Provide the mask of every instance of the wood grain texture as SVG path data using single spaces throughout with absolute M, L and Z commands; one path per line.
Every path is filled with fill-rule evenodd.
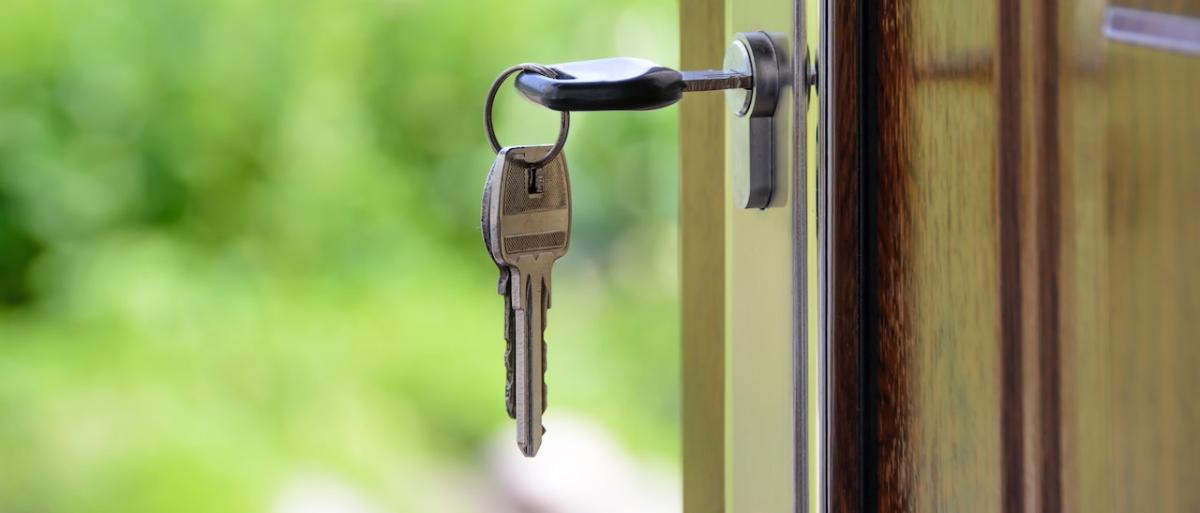
M 1125 485 L 1111 480 L 1116 456 L 1113 449 L 1114 385 L 1109 369 L 1112 359 L 1108 313 L 1111 309 L 1108 278 L 1111 271 L 1108 236 L 1107 128 L 1107 43 L 1086 27 L 1103 24 L 1105 2 L 1101 0 L 1074 0 L 1061 7 L 1059 23 L 1060 64 L 1058 76 L 1061 115 L 1060 134 L 1062 253 L 1059 261 L 1061 290 L 1060 303 L 1062 419 L 1062 502 L 1064 511 L 1107 513 L 1129 510 L 1114 503 L 1116 489 Z
M 832 224 L 831 303 L 833 401 L 831 500 L 836 511 L 999 510 L 1002 476 L 1000 461 L 1000 319 L 997 194 L 998 90 L 995 73 L 999 6 L 939 1 L 877 1 L 834 3 L 830 24 L 835 29 L 830 82 L 834 97 L 833 127 L 829 127 Z
M 683 501 L 686 513 L 717 513 L 724 509 L 725 342 L 724 286 L 725 258 L 725 175 L 723 98 L 718 94 L 692 94 L 680 103 L 680 197 L 682 356 Z M 682 69 L 707 69 L 724 58 L 724 0 L 680 0 L 680 60 Z
M 877 50 L 865 56 L 875 69 L 874 122 L 865 121 L 866 154 L 877 156 L 867 161 L 876 210 L 868 214 L 866 239 L 878 249 L 865 274 L 875 287 L 867 290 L 867 309 L 866 346 L 875 335 L 879 406 L 874 422 L 886 427 L 879 435 L 878 511 L 1016 511 L 1005 495 L 1020 487 L 1007 457 L 1020 457 L 1020 436 L 1004 428 L 1021 424 L 1020 409 L 1011 405 L 1022 384 L 1011 365 L 1020 360 L 1019 345 L 1013 343 L 1021 311 L 1005 302 L 1019 296 L 1018 248 L 1013 233 L 1020 219 L 1001 206 L 1015 197 L 1019 157 L 1019 72 L 1012 28 L 1018 26 L 1019 5 L 1013 2 L 881 1 L 880 15 L 872 31 L 880 35 Z M 914 69 L 967 60 L 984 60 L 994 64 L 979 81 L 916 78 Z M 986 60 L 965 56 L 992 55 Z
M 1078 1 L 1074 10 L 1087 18 L 1059 22 L 1062 33 L 1063 182 L 1062 301 L 1063 509 L 1081 512 L 1200 511 L 1200 490 L 1195 485 L 1200 474 L 1200 404 L 1195 397 L 1200 381 L 1200 272 L 1200 219 L 1194 214 L 1200 189 L 1200 105 L 1194 86 L 1200 82 L 1200 59 L 1151 49 L 1095 40 L 1080 27 L 1103 18 L 1102 2 Z M 1200 15 L 1200 5 L 1193 1 L 1119 1 L 1123 6 L 1189 16 Z
M 1030 356 L 1037 360 L 1024 364 L 1028 374 L 1036 374 L 1027 394 L 1037 394 L 1036 398 L 1028 396 L 1024 401 L 1029 409 L 1037 408 L 1036 422 L 1027 423 L 1030 440 L 1025 475 L 1032 484 L 1026 491 L 1026 510 L 1053 513 L 1062 512 L 1062 405 L 1061 380 L 1063 360 L 1061 356 L 1062 246 L 1062 166 L 1061 159 L 1062 132 L 1060 96 L 1061 79 L 1059 22 L 1062 5 L 1058 2 L 1035 2 L 1032 6 L 1032 78 L 1030 101 L 1032 116 L 1029 143 L 1033 175 L 1030 180 L 1035 186 L 1034 226 L 1030 229 L 1036 254 L 1036 283 L 1027 286 L 1027 292 L 1036 295 L 1030 306 L 1037 309 L 1030 320 L 1037 325 L 1027 340 L 1031 341 Z
M 1109 188 L 1107 192 L 1108 312 L 1109 333 L 1105 340 L 1112 359 L 1107 362 L 1114 410 L 1112 417 L 1093 421 L 1111 422 L 1114 459 L 1108 489 L 1116 490 L 1115 503 L 1121 511 L 1200 511 L 1200 490 L 1195 486 L 1200 472 L 1200 413 L 1195 392 L 1200 389 L 1200 287 L 1200 222 L 1195 209 L 1200 193 L 1200 107 L 1195 88 L 1200 82 L 1200 60 L 1158 51 L 1113 45 L 1109 49 L 1106 76 L 1109 82 L 1105 178 Z
M 1200 193 L 1200 99 L 1200 58 L 1102 41 L 1103 0 L 954 2 L 947 0 L 867 0 L 835 4 L 829 20 L 839 33 L 828 80 L 836 98 L 829 135 L 831 280 L 833 434 L 831 491 L 836 511 L 1200 511 L 1200 438 L 1200 402 L 1193 397 L 1200 386 L 1200 216 L 1193 215 Z M 1195 1 L 1127 0 L 1125 6 L 1183 15 L 1200 12 Z
M 829 389 L 827 429 L 828 501 L 831 510 L 838 513 L 864 512 L 864 479 L 867 468 L 864 464 L 864 379 L 861 337 L 862 214 L 860 149 L 861 55 L 861 20 L 858 2 L 827 2 L 825 45 L 821 92 L 823 107 L 819 137 L 823 142 L 820 210 L 827 213 L 825 223 L 827 279 L 827 377 Z

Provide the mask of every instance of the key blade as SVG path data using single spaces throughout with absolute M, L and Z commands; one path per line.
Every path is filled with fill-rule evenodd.
M 703 71 L 684 71 L 682 74 L 685 92 L 708 91 L 735 89 L 750 89 L 753 83 L 751 75 L 725 70 L 707 70 Z
M 543 433 L 542 416 L 544 408 L 544 346 L 543 339 L 545 311 L 543 307 L 545 296 L 543 262 L 532 262 L 527 266 L 532 270 L 522 276 L 519 271 L 513 275 L 518 278 L 522 291 L 515 312 L 518 319 L 516 353 L 516 400 L 517 442 L 522 454 L 529 458 L 535 456 L 540 447 Z

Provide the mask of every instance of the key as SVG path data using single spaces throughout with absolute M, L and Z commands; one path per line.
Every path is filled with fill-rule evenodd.
M 506 412 L 510 418 L 516 419 L 513 391 L 514 383 L 514 372 L 515 316 L 512 306 L 510 290 L 510 272 L 508 267 L 502 263 L 498 256 L 492 252 L 491 240 L 493 231 L 492 226 L 492 218 L 490 214 L 492 194 L 503 166 L 503 159 L 498 158 L 490 171 L 486 180 L 482 199 L 481 218 L 481 230 L 485 246 L 497 266 L 499 274 L 497 285 L 497 293 L 503 296 L 504 302 L 504 339 L 506 344 L 504 353 L 505 367 L 505 406 Z
M 730 192 L 737 207 L 764 209 L 777 201 L 776 176 L 783 176 L 775 167 L 780 149 L 775 132 L 777 110 L 787 96 L 785 89 L 789 87 L 806 92 L 817 81 L 816 70 L 805 54 L 790 56 L 783 35 L 754 31 L 737 33 L 728 47 L 722 70 L 679 71 L 642 59 L 621 57 L 513 68 L 522 71 L 515 77 L 514 86 L 525 98 L 550 109 L 563 112 L 659 109 L 676 103 L 688 92 L 725 90 L 727 104 L 735 114 L 729 125 L 729 140 L 741 142 L 730 146 L 731 162 L 741 162 L 731 168 Z M 807 109 L 808 95 L 796 96 L 799 109 Z
M 499 152 L 495 166 L 501 166 L 492 191 L 489 207 L 491 252 L 510 271 L 509 286 L 515 324 L 514 365 L 514 402 L 518 445 L 524 456 L 531 457 L 538 452 L 544 430 L 541 420 L 545 407 L 546 390 L 544 381 L 546 313 L 551 304 L 551 275 L 553 264 L 567 252 L 570 235 L 570 199 L 569 182 L 565 159 L 561 154 L 540 168 L 531 167 L 527 162 L 539 160 L 549 151 L 550 146 L 506 147 Z

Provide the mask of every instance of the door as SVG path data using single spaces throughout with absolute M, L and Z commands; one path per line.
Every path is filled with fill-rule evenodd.
M 1200 313 L 1200 222 L 1192 212 L 1200 187 L 1200 103 L 1193 88 L 1200 78 L 1200 59 L 1195 54 L 1197 3 L 1145 0 L 1140 2 L 996 0 L 981 2 L 935 0 L 830 1 L 826 85 L 830 93 L 825 166 L 828 233 L 828 338 L 831 356 L 830 510 L 838 511 L 1195 511 L 1200 508 L 1200 446 L 1192 435 L 1200 426 L 1200 404 L 1192 397 L 1200 380 L 1200 336 L 1195 323 Z
M 684 1 L 681 5 L 682 65 L 689 69 L 714 66 L 733 31 L 774 30 L 813 44 L 820 80 L 806 118 L 798 91 L 788 96 L 786 173 L 781 201 L 760 212 L 732 209 L 724 189 L 726 174 L 736 169 L 722 154 L 726 113 L 719 96 L 688 98 L 681 109 L 682 161 L 684 461 L 685 511 L 1200 511 L 1195 479 L 1200 473 L 1200 402 L 1192 397 L 1200 384 L 1200 271 L 1200 220 L 1191 212 L 1200 192 L 1200 103 L 1200 5 L 1180 0 L 986 0 L 827 0 L 799 7 L 792 0 Z

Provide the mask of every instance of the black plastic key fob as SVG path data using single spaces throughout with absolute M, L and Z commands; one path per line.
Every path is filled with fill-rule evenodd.
M 524 96 L 538 104 L 557 111 L 587 111 L 648 110 L 661 108 L 675 103 L 681 99 L 685 88 L 683 76 L 680 72 L 643 59 L 620 57 L 560 64 L 548 66 L 559 73 L 559 77 L 552 78 L 529 72 L 523 72 L 516 77 L 515 86 Z

